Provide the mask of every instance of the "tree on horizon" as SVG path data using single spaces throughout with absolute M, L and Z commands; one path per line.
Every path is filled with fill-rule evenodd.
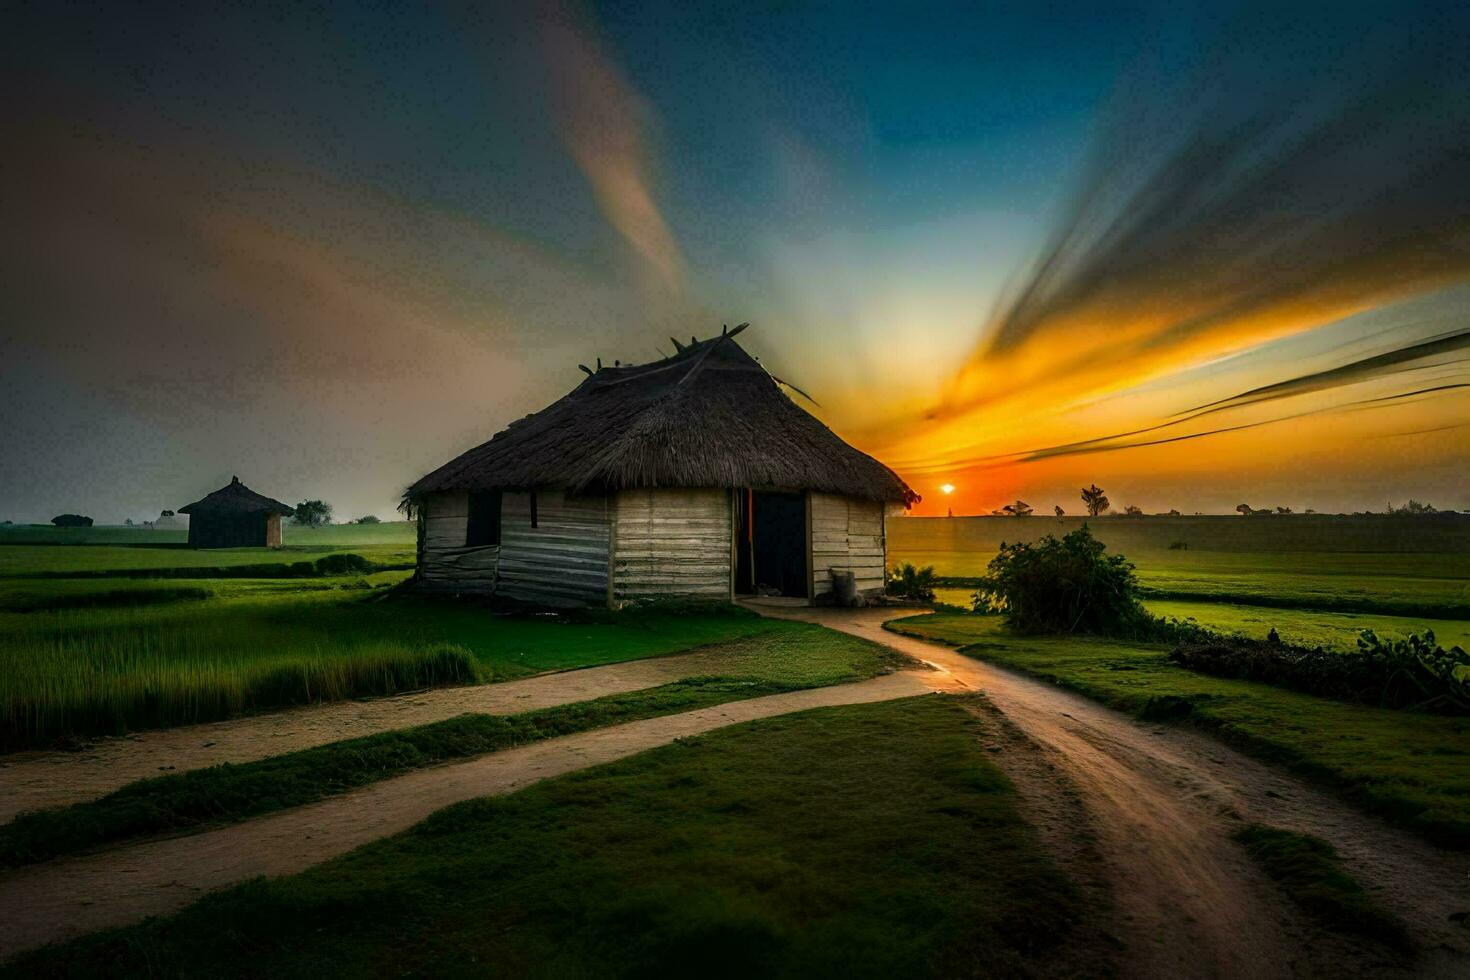
M 331 522 L 333 509 L 331 505 L 321 500 L 305 500 L 296 505 L 293 521 L 296 525 L 311 527 L 323 527 Z
M 1090 516 L 1096 517 L 1110 509 L 1110 502 L 1104 491 L 1095 484 L 1081 490 L 1081 497 Z

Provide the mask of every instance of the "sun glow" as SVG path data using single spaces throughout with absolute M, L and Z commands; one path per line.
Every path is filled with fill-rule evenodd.
M 954 485 L 947 483 L 940 486 L 940 489 L 943 494 L 948 495 L 953 493 L 955 489 Z

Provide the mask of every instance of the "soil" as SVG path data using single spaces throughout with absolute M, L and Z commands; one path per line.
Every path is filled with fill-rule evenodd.
M 27 867 L 0 877 L 0 961 L 35 947 L 177 911 L 208 892 L 259 876 L 276 876 L 298 872 L 374 840 L 403 831 L 439 809 L 467 799 L 512 792 L 534 782 L 582 768 L 609 762 L 686 737 L 734 724 L 813 708 L 888 700 L 929 693 L 925 671 L 905 671 L 865 681 L 728 703 L 720 706 L 609 727 L 494 753 L 466 762 L 418 771 L 315 804 L 208 832 L 141 843 L 109 851 Z
M 97 798 L 136 780 L 226 763 L 242 763 L 351 738 L 440 721 L 470 712 L 506 715 L 654 687 L 688 677 L 718 673 L 720 653 L 705 651 L 542 675 L 519 680 L 483 685 L 433 689 L 400 696 L 329 703 L 217 722 L 100 739 L 77 751 L 26 752 L 0 756 L 0 824 L 22 812 L 55 807 Z
M 994 739 L 993 755 L 1019 788 L 1042 835 L 1086 889 L 1101 874 L 1112 908 L 1111 930 L 1121 948 L 1119 973 L 1139 977 L 1237 977 L 1401 975 L 1460 977 L 1470 975 L 1470 932 L 1461 921 L 1470 904 L 1470 856 L 1435 847 L 1360 812 L 1292 775 L 1243 755 L 1204 734 L 1181 727 L 1145 723 L 1056 687 L 974 659 L 947 647 L 883 630 L 882 623 L 895 618 L 892 610 L 781 609 L 763 613 L 814 622 L 886 645 L 937 668 L 925 678 L 939 690 L 957 686 L 980 691 L 1022 738 Z M 1231 836 L 1247 821 L 1315 835 L 1335 846 L 1348 870 L 1407 924 L 1421 952 L 1412 963 L 1381 947 L 1323 933 L 1282 896 Z
M 1470 976 L 1470 931 L 1462 922 L 1470 904 L 1470 859 L 1389 827 L 1292 775 L 1250 758 L 1193 729 L 1139 721 L 1046 683 L 967 657 L 950 648 L 882 630 L 896 611 L 770 607 L 762 613 L 811 621 L 889 646 L 935 668 L 903 672 L 863 682 L 767 697 L 582 733 L 414 773 L 302 808 L 193 836 L 159 840 L 26 868 L 0 878 L 0 959 L 35 946 L 177 910 L 204 893 L 256 876 L 293 873 L 409 827 L 437 809 L 464 799 L 513 791 L 538 780 L 615 759 L 718 727 L 808 708 L 897 698 L 925 692 L 982 691 L 995 726 L 985 745 L 1012 780 L 1044 841 L 1099 911 L 1057 974 L 1173 977 Z M 492 685 L 309 709 L 106 742 L 85 753 L 12 756 L 0 773 L 0 803 L 7 811 L 86 798 L 170 766 L 178 769 L 248 759 L 472 711 L 523 710 L 651 686 L 712 669 L 693 654 Z M 1420 951 L 1411 962 L 1374 944 L 1325 933 L 1288 902 L 1231 837 L 1246 820 L 1312 834 L 1334 844 L 1349 871 L 1406 923 Z

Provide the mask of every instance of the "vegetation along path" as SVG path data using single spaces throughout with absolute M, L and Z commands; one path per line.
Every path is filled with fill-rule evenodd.
M 484 685 L 443 688 L 390 697 L 323 704 L 205 724 L 150 731 L 95 742 L 82 751 L 23 752 L 0 757 L 0 824 L 13 819 L 18 813 L 91 800 L 140 779 L 227 763 L 242 763 L 351 738 L 440 721 L 469 712 L 505 715 L 646 689 L 689 677 L 718 673 L 729 665 L 726 650 L 718 645 L 699 652 L 567 671 Z
M 553 776 L 618 759 L 682 738 L 738 723 L 820 707 L 886 701 L 932 691 L 927 671 L 903 671 L 869 680 L 770 696 L 605 728 L 498 752 L 463 763 L 422 770 L 309 806 L 191 836 L 146 842 L 91 856 L 53 861 L 0 877 L 0 961 L 28 949 L 178 910 L 208 892 L 252 878 L 293 873 L 332 858 L 368 842 L 405 830 L 437 810 L 463 800 L 512 791 Z
M 814 622 L 889 646 L 939 669 L 931 683 L 957 682 L 980 691 L 1038 748 L 1044 764 L 1038 768 L 1022 754 L 997 759 L 1031 803 L 1034 818 L 1046 833 L 1049 813 L 1073 835 L 1095 837 L 1119 914 L 1116 928 L 1134 973 L 1141 976 L 1276 976 L 1315 972 L 1302 961 L 1304 941 L 1293 914 L 1232 835 L 1251 822 L 1317 836 L 1335 846 L 1349 871 L 1377 892 L 1378 901 L 1403 919 L 1420 950 L 1416 970 L 1427 975 L 1464 976 L 1470 968 L 1470 931 L 1457 921 L 1470 907 L 1470 857 L 1439 849 L 1363 814 L 1292 775 L 1249 758 L 1203 734 L 1180 727 L 1144 723 L 1049 684 L 989 665 L 944 646 L 883 630 L 893 610 L 762 608 L 763 613 Z M 1077 828 L 1058 790 L 1063 786 L 1078 796 L 1089 826 Z

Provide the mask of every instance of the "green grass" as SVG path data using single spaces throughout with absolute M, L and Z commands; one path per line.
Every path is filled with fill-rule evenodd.
M 1088 524 L 1112 551 L 1121 551 L 1137 566 L 1139 581 L 1152 599 L 1231 602 L 1279 607 L 1470 620 L 1470 517 L 1450 517 L 1423 522 L 1407 518 L 1321 518 L 1296 516 L 1280 518 L 1103 518 Z M 940 577 L 968 580 L 983 575 L 1001 540 L 1031 539 L 1080 527 L 1081 519 L 907 519 L 890 521 L 887 562 L 934 566 Z M 967 580 L 943 591 L 945 601 L 968 605 Z M 1168 551 L 1167 542 L 1177 536 L 1189 537 L 1191 525 L 1200 540 L 1188 550 Z
M 415 526 L 405 521 L 372 525 L 347 525 L 319 528 L 283 527 L 283 548 L 190 549 L 185 531 L 158 531 L 121 527 L 96 527 L 88 529 L 61 529 L 31 526 L 0 528 L 0 578 L 47 576 L 169 577 L 288 576 L 296 573 L 289 566 L 345 552 L 355 553 L 380 566 L 412 566 L 415 556 Z
M 1170 517 L 1126 517 L 1110 514 L 1097 519 L 1074 515 L 1060 519 L 1039 515 L 1023 519 L 984 517 L 894 519 L 888 525 L 890 560 L 895 553 L 995 553 L 1002 541 L 1035 540 L 1046 533 L 1060 536 L 1087 523 L 1111 552 L 1134 553 L 1168 552 L 1174 543 L 1183 543 L 1189 552 L 1277 553 L 1371 553 L 1375 554 L 1464 553 L 1470 550 L 1470 514 L 1442 514 L 1421 519 L 1383 516 L 1293 515 L 1245 518 L 1235 514 Z M 1079 508 L 1080 501 L 1060 501 L 1067 509 Z
M 1149 611 L 1161 617 L 1193 621 L 1202 626 L 1227 634 L 1241 634 L 1262 640 L 1273 627 L 1284 641 L 1296 644 L 1354 650 L 1359 632 L 1370 629 L 1382 638 L 1402 638 L 1411 633 L 1421 634 L 1432 628 L 1439 644 L 1447 648 L 1456 644 L 1470 650 L 1470 620 L 1431 619 L 1342 612 L 1332 613 L 1208 602 L 1190 602 L 1148 599 L 1143 603 Z
M 390 974 L 546 976 L 1046 976 L 1049 955 L 1066 943 L 1071 925 L 1088 912 L 1018 812 L 1014 790 L 977 743 L 986 728 L 958 699 L 930 696 L 882 704 L 824 709 L 737 726 L 530 787 L 513 795 L 472 801 L 443 810 L 415 828 L 293 877 L 256 881 L 207 898 L 176 916 L 42 950 L 6 965 L 7 976 L 168 975 L 305 977 Z
M 478 604 L 386 595 L 353 579 L 307 580 L 302 589 L 263 589 L 247 583 L 220 589 L 210 601 L 0 613 L 0 658 L 8 668 L 0 674 L 0 747 L 12 749 L 73 736 L 90 736 L 214 720 L 294 704 L 389 693 L 440 683 L 504 680 L 548 671 L 604 664 L 675 652 L 715 641 L 784 630 L 790 626 L 734 609 L 682 614 L 655 611 L 584 617 L 495 615 Z
M 95 546 L 62 547 L 13 545 L 0 547 L 0 579 L 77 578 L 152 578 L 307 577 L 322 574 L 320 568 L 358 556 L 365 564 L 381 568 L 412 568 L 415 558 L 413 546 L 301 547 L 194 550 L 180 546 L 147 546 L 125 547 Z
M 1355 879 L 1345 871 L 1335 850 L 1329 843 L 1313 836 L 1250 823 L 1236 834 L 1236 838 L 1290 899 L 1327 928 L 1347 935 L 1372 939 L 1400 950 L 1409 950 L 1412 945 L 1403 922 L 1379 906 Z
M 177 585 L 161 586 L 132 581 L 101 587 L 91 581 L 82 583 L 92 587 L 83 589 L 72 588 L 52 589 L 42 587 L 20 588 L 0 588 L 0 612 L 29 612 L 58 611 L 68 609 L 133 607 L 165 604 L 174 602 L 203 601 L 214 597 L 215 593 L 207 587 L 196 585 Z
M 1168 646 L 1076 636 L 1019 637 L 1006 631 L 999 617 L 951 614 L 894 620 L 889 629 L 958 646 L 963 653 L 1030 673 L 1129 712 L 1161 720 L 1188 720 L 1251 752 L 1323 781 L 1360 805 L 1449 846 L 1470 848 L 1470 719 L 1355 706 L 1256 683 L 1217 678 L 1185 670 L 1167 661 Z
M 749 638 L 722 644 L 710 651 L 721 658 L 720 676 L 693 677 L 650 689 L 507 716 L 468 714 L 436 723 L 352 739 L 243 764 L 229 764 L 139 781 L 101 798 L 66 807 L 26 814 L 0 828 L 0 866 L 15 866 L 141 836 L 186 830 L 245 819 L 311 802 L 436 763 L 475 756 L 534 741 L 639 719 L 693 710 L 732 701 L 869 678 L 897 666 L 902 658 L 881 646 L 816 627 L 807 627 L 769 637 Z
M 0 526 L 0 545 L 103 545 L 126 546 L 165 544 L 183 546 L 187 544 L 187 530 L 159 530 L 114 525 L 62 529 L 47 525 Z M 416 538 L 416 524 L 406 521 L 384 522 L 374 525 L 331 525 L 319 528 L 298 527 L 288 520 L 282 524 L 283 542 L 289 546 L 326 547 L 393 546 L 413 548 Z

